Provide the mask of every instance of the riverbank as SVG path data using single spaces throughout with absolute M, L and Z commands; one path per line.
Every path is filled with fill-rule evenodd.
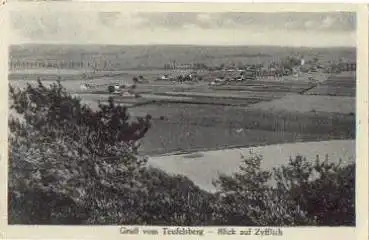
M 242 161 L 241 157 L 242 155 L 246 157 L 250 156 L 251 152 L 263 156 L 262 168 L 270 170 L 274 167 L 277 167 L 288 163 L 290 157 L 294 158 L 297 154 L 305 157 L 310 161 L 315 161 L 317 155 L 319 155 L 321 160 L 325 159 L 325 155 L 329 155 L 329 161 L 337 163 L 342 159 L 342 164 L 346 164 L 355 161 L 355 140 L 334 140 L 330 141 L 309 142 L 278 144 L 259 147 L 226 149 L 222 150 L 208 151 L 202 151 L 185 154 L 166 155 L 151 157 L 149 159 L 149 165 L 156 167 L 170 174 L 180 174 L 186 176 L 202 189 L 212 192 L 216 190 L 211 182 L 221 174 L 231 174 L 239 171 L 239 167 Z

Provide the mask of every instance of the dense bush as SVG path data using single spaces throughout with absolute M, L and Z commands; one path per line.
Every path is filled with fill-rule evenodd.
M 14 114 L 9 120 L 9 224 L 138 224 L 161 225 L 330 225 L 355 225 L 355 165 L 340 166 L 318 161 L 313 164 L 298 156 L 287 165 L 272 171 L 263 170 L 260 166 L 262 159 L 259 155 L 244 160 L 239 172 L 231 176 L 221 176 L 215 183 L 219 190 L 213 194 L 200 189 L 186 177 L 169 175 L 159 170 L 147 167 L 146 159 L 138 156 L 139 141 L 150 128 L 150 116 L 132 121 L 125 108 L 114 104 L 111 99 L 109 105 L 100 105 L 98 111 L 92 111 L 88 106 L 82 105 L 80 99 L 70 96 L 59 83 L 46 87 L 39 82 L 38 86 L 29 85 L 23 91 L 10 87 L 11 108 Z
M 138 142 L 150 127 L 150 116 L 131 121 L 125 108 L 115 105 L 111 100 L 109 106 L 101 105 L 99 111 L 93 111 L 88 107 L 81 104 L 80 99 L 71 97 L 59 83 L 47 88 L 41 82 L 35 87 L 28 85 L 25 90 L 16 90 L 10 86 L 11 107 L 20 117 L 16 118 L 12 117 L 9 121 L 10 134 L 9 139 L 9 223 L 58 224 L 82 224 L 134 223 L 160 224 L 168 222 L 199 223 L 204 221 L 195 214 L 187 219 L 182 209 L 201 212 L 198 208 L 207 203 L 200 199 L 208 196 L 187 179 L 182 177 L 170 177 L 160 171 L 146 168 L 146 159 L 137 156 Z M 168 207 L 177 205 L 178 210 Z M 188 202 L 181 202 L 180 198 Z
M 250 158 L 243 158 L 243 165 L 240 166 L 240 172 L 230 176 L 221 176 L 214 184 L 219 187 L 218 200 L 216 211 L 219 215 L 217 218 L 220 224 L 229 225 L 256 225 L 260 226 L 275 225 L 305 225 L 315 223 L 308 218 L 306 212 L 302 210 L 298 203 L 290 201 L 287 197 L 286 192 L 282 191 L 278 191 L 278 189 L 271 187 L 270 181 L 272 177 L 272 173 L 261 169 L 260 165 L 262 160 L 261 156 L 254 156 Z
M 108 87 L 108 92 L 110 93 L 114 93 L 115 91 L 115 86 L 111 85 L 109 86 Z
M 312 163 L 300 156 L 290 160 L 287 165 L 268 171 L 262 170 L 260 166 L 262 160 L 261 156 L 256 155 L 244 160 L 239 172 L 231 176 L 221 176 L 215 183 L 218 188 L 216 210 L 218 216 L 216 220 L 218 224 L 231 225 L 248 225 L 252 224 L 261 226 L 274 225 L 288 226 L 295 225 L 311 225 L 334 226 L 346 225 L 351 226 L 355 225 L 355 164 L 344 165 L 329 163 L 327 158 L 322 163 L 317 156 L 316 162 Z
M 277 191 L 287 193 L 288 199 L 301 206 L 306 211 L 308 219 L 315 219 L 318 225 L 326 225 L 330 226 L 345 225 L 355 225 L 355 164 L 350 164 L 346 166 L 341 166 L 341 161 L 337 164 L 329 163 L 328 155 L 322 162 L 317 155 L 315 163 L 311 163 L 301 156 L 297 156 L 294 160 L 290 159 L 289 165 L 274 170 L 277 184 Z

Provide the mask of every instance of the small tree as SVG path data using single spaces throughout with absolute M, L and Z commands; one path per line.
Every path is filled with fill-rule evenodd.
M 23 90 L 17 90 L 10 86 L 11 109 L 15 110 L 20 118 L 11 117 L 9 121 L 10 134 L 9 139 L 9 157 L 10 163 L 9 176 L 10 208 L 9 221 L 14 223 L 27 221 L 26 215 L 32 223 L 54 222 L 63 222 L 65 214 L 65 221 L 70 222 L 72 217 L 77 223 L 93 218 L 94 213 L 103 207 L 99 203 L 103 196 L 99 196 L 98 190 L 109 188 L 114 191 L 134 188 L 138 176 L 147 159 L 136 156 L 137 150 L 135 142 L 142 138 L 150 126 L 150 116 L 129 122 L 129 115 L 124 107 L 118 106 L 110 99 L 108 105 L 99 105 L 99 110 L 94 112 L 87 106 L 81 104 L 80 99 L 70 96 L 65 90 L 60 83 L 53 84 L 49 89 L 39 82 L 37 88 L 29 85 Z M 39 207 L 42 207 L 43 216 L 38 216 Z M 53 199 L 50 206 L 48 199 Z M 87 214 L 76 214 L 82 211 Z M 66 208 L 65 213 L 59 211 Z M 24 205 L 28 207 L 18 207 Z
M 115 91 L 115 87 L 111 85 L 109 86 L 108 87 L 108 92 L 110 93 L 114 93 Z
M 180 74 L 177 78 L 177 79 L 179 82 L 183 82 L 184 81 L 184 77 L 181 75 Z
M 298 155 L 295 159 L 290 159 L 289 164 L 274 170 L 276 179 L 278 186 L 278 191 L 284 192 L 289 199 L 294 202 L 300 204 L 302 209 L 307 212 L 308 218 L 316 220 L 318 225 L 332 226 L 347 225 L 351 226 L 355 224 L 355 164 L 350 164 L 346 166 L 341 166 L 341 160 L 338 164 L 329 163 L 328 155 L 322 162 L 318 155 L 314 164 L 310 162 Z
M 231 176 L 222 176 L 214 183 L 219 189 L 217 194 L 218 201 L 215 207 L 218 216 L 216 216 L 216 223 L 220 224 L 246 226 L 254 225 L 259 226 L 277 225 L 279 226 L 283 225 L 287 226 L 292 225 L 305 225 L 311 223 L 310 219 L 306 218 L 306 213 L 301 209 L 299 205 L 288 200 L 281 192 L 277 191 L 270 186 L 270 182 L 272 175 L 271 171 L 261 170 L 261 163 L 262 157 L 258 155 L 252 155 L 249 159 L 242 156 L 243 164 L 240 168 L 240 173 L 236 173 Z
M 300 156 L 290 160 L 288 164 L 270 171 L 262 170 L 260 166 L 261 156 L 254 155 L 244 160 L 239 172 L 229 176 L 222 176 L 214 183 L 218 187 L 217 198 L 214 208 L 215 215 L 214 220 L 217 225 L 250 225 L 289 226 L 294 225 L 345 226 L 355 226 L 355 165 L 340 166 L 340 164 L 328 163 L 328 157 L 323 163 L 317 158 L 316 162 L 312 163 Z

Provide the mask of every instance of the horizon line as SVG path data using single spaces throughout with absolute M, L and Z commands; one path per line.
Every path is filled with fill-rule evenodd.
M 34 42 L 36 43 L 19 43 L 9 44 L 9 46 L 42 45 L 58 45 L 91 46 L 145 46 L 183 46 L 192 47 L 190 46 L 197 47 L 268 47 L 291 48 L 357 48 L 357 46 L 304 46 L 284 45 L 269 45 L 239 44 L 230 45 L 226 44 L 173 44 L 164 44 L 166 43 L 160 44 L 118 44 L 110 43 L 106 44 L 102 43 L 51 43 L 53 42 L 47 43 L 40 43 Z

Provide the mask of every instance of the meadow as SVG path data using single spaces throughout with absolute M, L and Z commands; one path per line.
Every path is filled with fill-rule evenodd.
M 324 49 L 261 47 L 210 47 L 188 46 L 89 46 L 67 45 L 56 46 L 48 45 L 25 45 L 10 47 L 12 60 L 62 60 L 77 61 L 105 59 L 110 62 L 111 69 L 94 72 L 90 69 L 23 69 L 13 70 L 9 75 L 10 84 L 24 88 L 26 82 L 34 84 L 39 77 L 46 85 L 59 79 L 68 91 L 81 98 L 83 102 L 96 109 L 99 101 L 103 103 L 110 97 L 107 91 L 108 84 L 123 83 L 132 83 L 132 78 L 141 75 L 150 82 L 137 85 L 136 92 L 142 96 L 137 99 L 124 99 L 118 96 L 114 96 L 115 101 L 128 107 L 132 116 L 152 115 L 153 125 L 143 140 L 141 154 L 154 155 L 179 151 L 186 152 L 201 149 L 215 149 L 239 146 L 246 147 L 290 142 L 330 140 L 335 139 L 355 139 L 355 75 L 351 73 L 330 76 L 319 72 L 313 74 L 316 81 L 308 81 L 302 76 L 299 81 L 288 76 L 282 81 L 273 81 L 266 79 L 243 82 L 233 82 L 223 86 L 208 87 L 208 82 L 227 73 L 223 71 L 213 71 L 203 70 L 199 71 L 202 81 L 190 84 L 183 84 L 157 80 L 162 75 L 174 71 L 161 68 L 175 58 L 180 63 L 204 63 L 209 66 L 223 64 L 237 64 L 240 59 L 248 64 L 257 63 L 267 64 L 271 61 L 277 61 L 290 55 L 303 54 L 306 61 L 316 56 L 322 63 L 342 59 L 350 61 L 355 60 L 355 49 L 347 48 L 328 48 Z M 80 86 L 86 76 L 92 77 L 90 82 L 99 86 L 94 89 L 81 91 Z
M 335 139 L 355 139 L 355 116 L 337 113 L 311 112 L 302 113 L 282 111 L 276 112 L 257 110 L 249 110 L 240 108 L 224 106 L 221 107 L 204 105 L 200 106 L 189 104 L 166 104 L 157 106 L 147 106 L 139 107 L 129 110 L 133 113 L 138 112 L 135 114 L 146 113 L 153 115 L 153 126 L 142 141 L 142 152 L 148 154 L 153 155 L 179 151 L 187 152 L 190 151 L 236 147 L 247 147 L 290 142 L 313 141 L 319 141 Z M 165 120 L 159 120 L 160 116 L 165 116 Z
M 340 76 L 331 76 L 325 81 L 315 87 L 306 92 L 306 94 L 313 95 L 321 95 L 338 96 L 342 96 L 355 97 L 356 95 L 356 81 L 352 81 L 357 77 L 355 73 L 351 74 L 343 74 Z

